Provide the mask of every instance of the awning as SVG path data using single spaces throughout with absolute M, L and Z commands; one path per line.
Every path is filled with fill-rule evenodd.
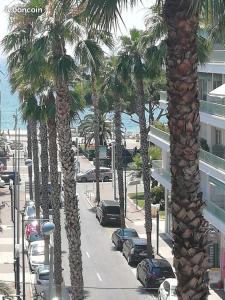
M 224 84 L 220 86 L 209 93 L 210 96 L 219 97 L 225 97 L 225 84 Z

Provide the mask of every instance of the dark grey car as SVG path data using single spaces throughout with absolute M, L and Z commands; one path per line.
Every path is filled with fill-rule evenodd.
M 103 226 L 107 223 L 115 224 L 119 226 L 121 225 L 120 211 L 120 207 L 118 202 L 117 201 L 109 200 L 104 200 L 100 202 L 96 209 L 96 217 L 99 221 L 102 226 Z

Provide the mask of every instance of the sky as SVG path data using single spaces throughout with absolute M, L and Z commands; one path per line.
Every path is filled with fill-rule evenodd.
M 127 26 L 125 28 L 121 23 L 121 29 L 118 33 L 119 36 L 121 31 L 122 35 L 128 32 L 126 31 L 134 27 L 135 27 L 139 29 L 143 29 L 144 27 L 144 18 L 148 10 L 147 8 L 154 4 L 157 0 L 142 0 L 142 5 L 141 2 L 133 9 L 129 9 L 128 11 L 124 11 L 122 15 L 123 17 L 124 22 Z M 9 6 L 17 3 L 17 1 L 15 0 L 0 0 L 0 18 L 1 22 L 0 33 L 0 40 L 7 34 L 8 30 L 8 19 L 7 14 L 5 10 L 6 6 Z

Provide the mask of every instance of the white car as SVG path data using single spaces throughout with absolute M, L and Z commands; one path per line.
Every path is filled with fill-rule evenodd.
M 0 187 L 5 187 L 6 184 L 5 181 L 0 178 Z
M 161 300 L 178 300 L 177 293 L 176 295 L 177 279 L 175 278 L 167 278 L 160 286 L 158 292 L 158 299 Z
M 31 243 L 28 251 L 28 255 L 31 271 L 35 272 L 39 266 L 44 265 L 45 256 L 44 253 L 44 241 L 42 240 L 40 241 L 36 241 Z
M 35 280 L 37 285 L 48 285 L 49 283 L 49 274 L 50 270 L 49 269 L 49 265 L 43 265 L 39 267 L 38 267 L 36 271 L 36 276 Z

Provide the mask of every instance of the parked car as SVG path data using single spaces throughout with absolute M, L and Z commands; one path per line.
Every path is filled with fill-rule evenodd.
M 147 240 L 142 238 L 133 238 L 129 239 L 124 242 L 122 251 L 123 255 L 127 259 L 128 263 L 128 264 L 137 263 L 147 257 Z
M 0 177 L 1 175 L 2 180 L 4 180 L 6 184 L 10 184 L 10 180 L 13 180 L 14 183 L 15 176 L 15 172 L 7 171 L 3 171 L 5 172 L 0 172 Z M 21 178 L 19 174 L 17 172 L 19 183 L 21 180 Z
M 113 232 L 113 233 L 111 238 L 117 250 L 122 250 L 123 246 L 123 243 L 128 239 L 133 238 L 137 238 L 139 237 L 137 231 L 135 229 L 129 228 L 120 228 Z
M 44 239 L 43 235 L 37 232 L 33 231 L 34 232 L 31 232 L 25 241 L 25 251 L 27 251 L 28 253 L 31 244 L 33 243 L 31 242 L 40 241 Z
M 175 278 L 175 275 L 171 266 L 167 260 L 163 259 L 145 259 L 139 263 L 137 267 L 137 279 L 147 288 L 159 288 L 160 284 L 167 278 Z
M 102 226 L 103 226 L 107 223 L 109 223 L 116 224 L 120 226 L 121 224 L 120 211 L 120 207 L 118 202 L 117 201 L 109 200 L 104 200 L 100 202 L 96 209 L 96 217 L 99 221 Z
M 32 272 L 35 272 L 39 266 L 44 265 L 44 258 L 45 260 L 44 253 L 44 241 L 42 240 L 40 241 L 38 241 L 32 242 L 29 248 L 28 255 L 30 267 Z
M 173 278 L 167 278 L 160 286 L 158 292 L 158 299 L 161 300 L 178 300 L 177 293 L 176 294 L 177 283 L 177 279 Z
M 0 187 L 5 187 L 6 184 L 5 181 L 0 178 Z
M 96 180 L 95 169 L 91 169 L 83 173 L 78 173 L 76 177 L 76 178 L 78 182 L 82 182 L 95 181 Z M 108 182 L 111 178 L 112 180 L 112 172 L 110 168 L 102 167 L 100 167 L 100 181 Z
M 36 271 L 36 276 L 35 280 L 37 285 L 48 285 L 49 283 L 49 276 L 50 272 L 49 265 L 41 265 L 43 266 L 39 266 Z

